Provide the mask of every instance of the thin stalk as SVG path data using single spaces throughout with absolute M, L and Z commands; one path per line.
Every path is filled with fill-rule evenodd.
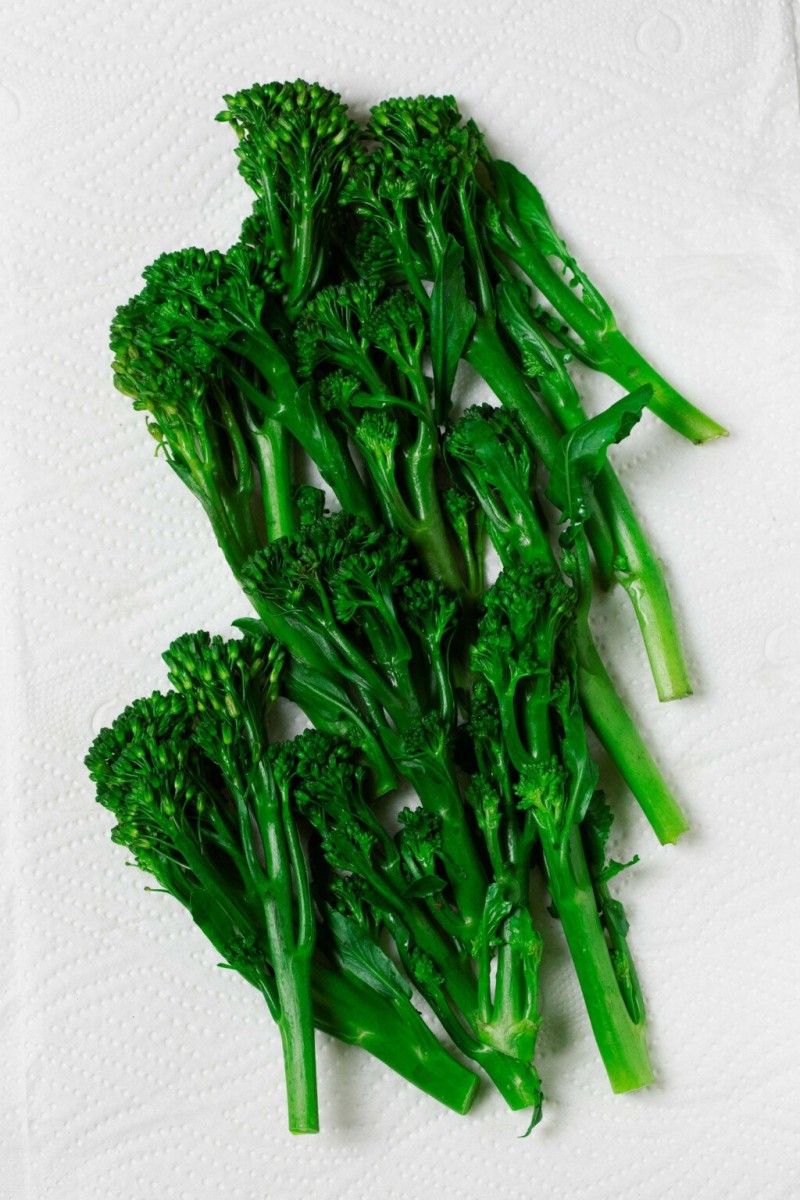
M 692 690 L 669 594 L 660 564 L 649 546 L 622 486 L 612 469 L 606 465 L 595 482 L 595 495 L 610 525 L 618 551 L 615 567 L 615 573 L 630 599 L 639 625 L 659 698 L 663 702 L 691 695 Z
M 686 817 L 675 799 L 612 682 L 587 627 L 584 623 L 578 626 L 578 686 L 581 703 L 588 722 L 614 762 L 662 844 L 674 843 L 689 827 Z
M 571 287 L 562 274 L 557 271 L 522 227 L 514 221 L 512 236 L 502 240 L 501 249 L 505 251 L 591 351 L 586 360 L 621 384 L 629 391 L 643 384 L 651 384 L 654 394 L 648 405 L 657 416 L 683 436 L 698 444 L 727 434 L 726 429 L 693 405 L 665 380 L 606 318 L 597 317 L 582 301 L 579 290 Z
M 456 562 L 442 511 L 434 476 L 434 465 L 437 448 L 436 430 L 426 422 L 421 420 L 415 444 L 406 452 L 405 461 L 409 492 L 417 515 L 416 528 L 410 537 L 424 559 L 433 577 L 438 579 L 456 595 L 462 593 L 464 586 Z
M 555 460 L 559 441 L 559 436 L 551 421 L 535 401 L 526 381 L 504 345 L 493 322 L 479 317 L 465 354 L 466 361 L 470 363 L 506 408 L 515 413 L 535 451 L 546 467 L 550 468 Z M 613 539 L 600 513 L 594 511 L 586 525 L 587 531 L 600 574 L 605 578 L 613 576 L 614 548 Z
M 442 843 L 446 858 L 447 872 L 455 903 L 463 924 L 463 935 L 466 940 L 475 935 L 480 926 L 486 894 L 486 880 L 484 868 L 468 823 L 466 810 L 453 770 L 428 771 L 423 760 L 420 770 L 408 774 L 424 810 L 439 818 L 441 823 Z

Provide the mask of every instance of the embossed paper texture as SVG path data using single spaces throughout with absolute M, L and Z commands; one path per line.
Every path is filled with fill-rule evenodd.
M 2 417 L 0 546 L 2 767 L 0 906 L 3 932 L 0 1198 L 4 1200 L 212 1200 L 533 1197 L 576 1200 L 798 1196 L 797 850 L 798 624 L 798 94 L 792 6 L 779 0 L 443 2 L 146 2 L 7 0 L 0 13 L 0 121 Z M 534 1135 L 487 1090 L 466 1120 L 444 1111 L 363 1055 L 319 1037 L 323 1133 L 297 1140 L 286 1134 L 278 1035 L 256 993 L 226 971 L 171 897 L 150 893 L 108 838 L 110 819 L 95 803 L 81 761 L 92 735 L 129 700 L 166 682 L 159 652 L 184 629 L 223 631 L 245 607 L 194 501 L 154 454 L 142 420 L 111 387 L 106 331 L 114 308 L 136 289 L 140 267 L 168 247 L 230 244 L 249 205 L 226 128 L 212 122 L 223 91 L 298 74 L 341 89 L 360 113 L 384 95 L 450 90 L 489 132 L 493 148 L 535 176 L 571 246 L 610 299 L 624 328 L 682 390 L 732 429 L 728 440 L 696 449 L 648 417 L 614 456 L 669 574 L 697 689 L 689 701 L 659 706 L 627 602 L 614 594 L 597 614 L 597 631 L 618 679 L 692 819 L 693 831 L 676 847 L 660 848 L 622 790 L 610 789 L 618 815 L 615 851 L 642 861 L 618 880 L 647 1000 L 657 1084 L 643 1093 L 614 1098 L 606 1085 L 556 923 L 547 929 L 540 1061 L 549 1104 Z M 613 387 L 589 382 L 597 404 L 614 397 Z

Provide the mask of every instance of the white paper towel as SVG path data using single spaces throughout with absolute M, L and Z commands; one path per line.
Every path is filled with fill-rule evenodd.
M 229 1200 L 526 1197 L 579 1200 L 798 1196 L 797 850 L 798 604 L 798 105 L 792 10 L 789 0 L 553 0 L 444 2 L 148 0 L 7 0 L 0 16 L 0 130 L 3 225 L 0 631 L 2 746 L 0 909 L 4 939 L 0 1196 L 5 1200 Z M 250 203 L 235 169 L 230 130 L 213 122 L 223 91 L 299 74 L 342 90 L 360 113 L 384 95 L 450 90 L 490 133 L 494 149 L 533 174 L 574 250 L 609 297 L 624 328 L 680 388 L 733 429 L 730 440 L 697 450 L 650 418 L 616 456 L 669 573 L 698 690 L 690 701 L 659 707 L 624 597 L 611 598 L 598 625 L 619 679 L 693 819 L 693 832 L 676 848 L 660 849 L 628 801 L 619 796 L 619 848 L 643 860 L 620 880 L 649 1009 L 657 1086 L 626 1098 L 609 1094 L 556 927 L 548 932 L 541 1061 L 549 1103 L 542 1126 L 521 1142 L 524 1121 L 487 1093 L 466 1120 L 443 1111 L 363 1055 L 319 1038 L 323 1134 L 293 1141 L 285 1131 L 278 1036 L 254 991 L 214 965 L 216 957 L 171 898 L 143 891 L 144 875 L 125 868 L 80 763 L 91 736 L 130 699 L 165 682 L 158 654 L 183 629 L 223 629 L 244 607 L 198 507 L 153 452 L 142 421 L 111 388 L 106 338 L 112 309 L 136 289 L 139 269 L 162 250 L 190 244 L 228 245 Z

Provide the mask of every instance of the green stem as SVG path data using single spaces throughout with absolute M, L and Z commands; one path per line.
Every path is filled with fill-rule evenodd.
M 465 354 L 466 359 L 496 395 L 503 405 L 516 414 L 536 452 L 546 466 L 554 462 L 560 437 L 548 417 L 536 403 L 525 381 L 502 341 L 492 320 L 479 317 Z
M 280 422 L 296 439 L 309 455 L 325 481 L 333 489 L 345 511 L 374 524 L 374 509 L 352 458 L 318 408 L 312 396 L 310 383 L 298 385 L 286 360 L 273 340 L 265 333 L 248 335 L 240 348 L 245 357 L 257 369 L 268 385 L 273 398 L 266 396 L 239 372 L 232 363 L 227 363 L 226 368 L 243 393 L 266 417 Z
M 314 226 L 313 217 L 313 193 L 310 181 L 309 153 L 307 149 L 303 151 L 302 167 L 297 171 L 300 213 L 300 219 L 293 224 L 293 241 L 291 261 L 291 282 L 286 294 L 286 307 L 288 319 L 294 323 L 307 300 L 309 278 L 311 271 Z
M 316 1133 L 319 1128 L 317 1081 L 311 989 L 310 962 L 314 941 L 314 927 L 306 863 L 301 851 L 291 812 L 279 796 L 271 773 L 264 759 L 264 736 L 259 722 L 264 719 L 259 712 L 250 712 L 245 719 L 248 742 L 260 756 L 250 780 L 253 811 L 264 855 L 265 879 L 261 890 L 270 959 L 274 971 L 279 1004 L 278 1022 L 283 1047 L 289 1126 L 292 1133 Z
M 476 934 L 480 926 L 485 901 L 486 885 L 485 872 L 467 821 L 466 809 L 453 771 L 427 770 L 424 761 L 421 768 L 409 776 L 424 810 L 438 817 L 441 823 L 442 845 L 446 856 L 447 872 L 455 903 L 462 920 L 464 935 L 467 940 Z
M 483 318 L 478 318 L 473 335 L 464 356 L 507 409 L 515 413 L 535 451 L 546 467 L 550 468 L 555 460 L 559 443 L 559 435 L 552 423 L 536 402 L 524 377 L 508 352 L 498 333 L 494 322 Z M 608 530 L 600 514 L 595 511 L 587 522 L 586 528 L 601 576 L 606 580 L 613 572 L 614 546 Z
M 398 996 L 390 999 L 352 976 L 332 969 L 315 958 L 311 964 L 311 987 L 315 1025 L 321 1031 L 347 1044 L 360 1047 L 414 1086 L 462 1116 L 469 1111 L 479 1085 L 477 1076 L 448 1053 L 425 1023 L 412 1002 Z M 247 981 L 265 995 L 275 988 L 271 973 L 250 963 L 240 963 L 235 968 Z M 213 929 L 202 928 L 220 952 L 224 953 L 224 944 Z
M 482 1067 L 512 1110 L 517 1111 L 541 1103 L 541 1084 L 537 1073 L 531 1063 L 522 1061 L 497 1049 L 489 1040 L 482 1040 L 480 1026 L 480 1005 L 477 984 L 463 960 L 457 957 L 439 930 L 427 916 L 410 905 L 401 902 L 393 904 L 398 918 L 408 931 L 414 943 L 435 963 L 444 980 L 441 987 L 418 980 L 419 987 L 446 1031 L 459 1049 Z M 396 939 L 401 956 L 403 952 L 402 939 Z M 461 1014 L 468 1026 L 463 1025 L 454 1008 Z
M 319 1118 L 314 1029 L 314 1016 L 311 994 L 311 965 L 308 958 L 295 958 L 288 963 L 274 962 L 280 1005 L 278 1024 L 282 1043 L 289 1129 L 294 1134 L 315 1133 L 319 1131 Z
M 578 627 L 578 683 L 581 702 L 588 722 L 607 751 L 639 804 L 661 843 L 674 843 L 689 826 L 685 816 L 672 794 L 624 704 L 618 694 L 594 643 L 587 625 L 582 621 Z
M 660 700 L 669 700 L 683 697 L 692 692 L 669 595 L 660 562 L 652 552 L 627 495 L 611 465 L 607 461 L 594 484 L 595 511 L 601 514 L 611 535 L 613 547 L 613 573 L 626 591 L 633 605 Z M 542 393 L 550 411 L 565 432 L 576 429 L 587 419 L 576 388 L 564 369 L 557 383 L 542 384 Z
M 433 426 L 424 421 L 420 421 L 418 435 L 413 446 L 406 453 L 405 461 L 409 490 L 417 517 L 410 539 L 423 557 L 432 577 L 439 580 L 454 594 L 459 595 L 464 587 L 456 562 L 442 511 L 434 474 L 438 438 Z
M 648 406 L 660 419 L 687 439 L 698 444 L 727 435 L 726 429 L 687 400 L 654 369 L 617 329 L 606 334 L 604 345 L 609 357 L 603 367 L 604 372 L 629 391 L 643 384 L 649 384 L 654 391 Z
M 595 481 L 595 496 L 609 523 L 618 549 L 615 573 L 631 600 L 642 635 L 659 698 L 662 702 L 684 697 L 692 692 L 672 607 L 660 563 L 650 548 L 623 488 L 613 470 L 607 465 Z
M 413 1085 L 461 1115 L 469 1110 L 479 1085 L 477 1077 L 444 1049 L 411 1002 L 400 995 L 390 998 L 349 975 L 333 970 L 314 957 L 309 965 L 313 1018 L 316 1028 L 344 1042 L 363 1048 Z M 190 860 L 203 889 L 216 902 L 215 909 L 191 905 L 188 893 L 183 899 L 200 928 L 223 957 L 227 957 L 231 943 L 242 937 L 253 945 L 264 943 L 259 918 L 241 899 L 237 903 L 230 888 L 222 885 L 203 854 L 193 855 L 190 839 L 186 839 Z M 249 959 L 235 961 L 234 969 L 262 994 L 274 1018 L 278 1018 L 278 1001 L 274 973 L 266 966 Z M 294 1124 L 309 1124 L 309 1110 L 298 1104 Z M 301 1057 L 293 1070 L 293 1078 L 300 1076 L 304 1066 Z M 224 917 L 225 929 L 218 923 Z
M 591 312 L 581 299 L 579 289 L 571 287 L 563 275 L 557 271 L 531 238 L 517 223 L 513 223 L 512 237 L 502 242 L 502 247 L 590 350 L 587 360 L 629 390 L 648 382 L 653 388 L 653 397 L 649 405 L 653 412 L 683 436 L 694 442 L 703 442 L 727 434 L 724 428 L 693 405 L 666 382 L 613 325 Z
M 295 532 L 297 525 L 292 496 L 292 452 L 291 437 L 285 428 L 276 420 L 264 419 L 258 427 L 252 429 L 254 451 L 259 470 L 267 543 L 284 536 L 289 536 Z
M 550 894 L 559 916 L 585 1002 L 595 1039 L 614 1092 L 621 1093 L 646 1086 L 654 1080 L 646 1044 L 644 1021 L 634 1022 L 631 1018 L 621 992 L 599 916 L 597 902 L 585 857 L 579 828 L 572 828 L 565 844 L 557 847 L 543 822 L 540 827 L 541 841 Z
M 315 1018 L 319 1028 L 344 1042 L 360 1046 L 412 1084 L 459 1114 L 465 1114 L 470 1108 L 478 1087 L 478 1080 L 474 1073 L 453 1058 L 442 1046 L 409 1000 L 387 997 L 374 991 L 354 978 L 332 970 L 315 961 L 313 965 L 313 986 Z

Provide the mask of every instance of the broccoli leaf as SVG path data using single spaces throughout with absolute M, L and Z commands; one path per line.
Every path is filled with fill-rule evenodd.
M 435 875 L 427 875 L 414 880 L 406 889 L 404 893 L 404 899 L 426 898 L 440 893 L 445 889 L 447 885 L 446 881 Z
M 391 999 L 411 999 L 412 988 L 385 953 L 352 921 L 332 908 L 328 913 L 328 925 L 335 943 L 338 961 L 343 969 L 364 982 L 381 994 Z
M 605 465 L 608 450 L 610 446 L 623 440 L 637 423 L 653 393 L 650 385 L 644 385 L 613 404 L 607 409 L 563 436 L 553 465 L 547 491 L 548 498 L 562 507 L 562 517 L 570 523 L 570 542 L 591 511 L 592 484 Z

